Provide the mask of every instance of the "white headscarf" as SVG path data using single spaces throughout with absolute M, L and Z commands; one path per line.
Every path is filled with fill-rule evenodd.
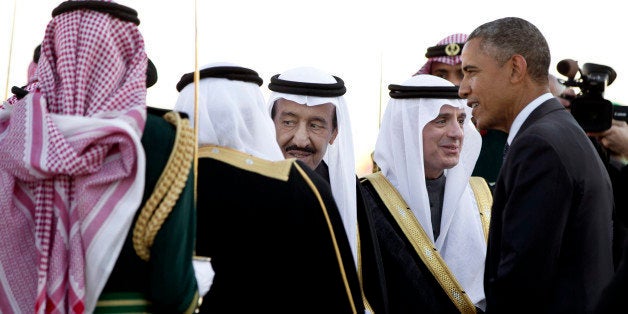
M 215 145 L 232 148 L 268 160 L 275 161 L 284 159 L 283 155 L 276 140 L 274 125 L 271 118 L 265 111 L 265 102 L 260 87 L 254 83 L 228 79 L 210 77 L 199 80 L 198 119 L 199 123 L 198 132 L 198 146 L 209 145 Z M 185 113 L 189 115 L 192 127 L 194 123 L 194 83 L 187 85 L 181 90 L 174 109 Z M 223 66 L 238 66 L 232 63 L 220 62 L 206 65 L 201 69 Z
M 269 95 L 267 116 L 270 116 L 274 103 L 277 99 L 282 98 L 301 104 L 312 106 L 328 103 L 332 103 L 336 108 L 338 134 L 333 144 L 329 145 L 323 159 L 329 168 L 330 183 L 333 195 L 340 212 L 356 263 L 357 263 L 357 215 L 356 192 L 356 179 L 354 149 L 352 137 L 352 129 L 347 106 L 343 96 L 333 97 L 308 96 L 273 92 Z M 309 67 L 299 67 L 283 72 L 278 79 L 297 82 L 331 84 L 337 83 L 336 79 L 331 75 L 315 68 Z
M 471 299 L 480 308 L 484 307 L 483 275 L 486 252 L 486 245 L 479 213 L 469 180 L 481 148 L 481 136 L 471 122 L 471 110 L 466 105 L 466 101 L 459 99 L 441 99 L 419 98 L 395 99 L 391 98 L 384 114 L 374 153 L 374 159 L 384 175 L 400 193 L 429 237 L 434 242 L 429 200 L 426 185 L 424 169 L 422 132 L 425 125 L 437 117 L 443 104 L 466 110 L 467 117 L 463 127 L 464 137 L 459 163 L 451 169 L 445 170 L 446 181 L 442 214 L 440 233 L 435 245 L 451 270 Z M 409 86 L 454 86 L 451 82 L 435 76 L 421 74 L 410 78 L 400 85 Z

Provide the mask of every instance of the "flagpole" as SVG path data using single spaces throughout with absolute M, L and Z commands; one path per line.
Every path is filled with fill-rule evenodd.
M 194 175 L 194 202 L 196 207 L 197 194 L 198 170 L 198 140 L 199 120 L 198 113 L 199 91 L 199 82 L 200 78 L 198 62 L 198 0 L 194 0 L 194 44 L 195 48 L 194 61 L 194 116 L 194 157 L 193 161 Z
M 381 127 L 382 107 L 382 100 L 383 80 L 383 51 L 380 51 L 380 75 L 379 88 L 380 86 L 379 93 L 379 103 L 378 122 L 378 131 Z
M 15 29 L 16 14 L 17 0 L 14 0 L 12 23 L 10 38 L 8 57 L 7 73 L 6 78 L 4 99 L 8 98 L 9 85 L 11 68 L 12 58 L 13 45 L 13 41 Z

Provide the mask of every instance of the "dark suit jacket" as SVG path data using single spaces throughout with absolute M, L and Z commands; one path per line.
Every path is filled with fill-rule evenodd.
M 592 311 L 603 289 L 613 275 L 612 244 L 612 223 L 613 199 L 612 188 L 606 169 L 592 144 L 578 124 L 555 98 L 545 102 L 531 113 L 512 142 L 495 186 L 485 272 L 485 288 L 488 313 L 532 312 L 555 313 L 579 313 Z
M 352 313 L 350 302 L 354 303 L 357 313 L 364 313 L 359 282 L 350 247 L 341 218 L 333 198 L 330 186 L 303 163 L 295 159 L 273 162 L 259 159 L 243 153 L 223 148 L 211 148 L 219 155 L 232 155 L 221 160 L 199 151 L 197 209 L 198 222 L 197 233 L 197 255 L 210 257 L 215 274 L 212 286 L 203 301 L 201 309 L 202 313 Z

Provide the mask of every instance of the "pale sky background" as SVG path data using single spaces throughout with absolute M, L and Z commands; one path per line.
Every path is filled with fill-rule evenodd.
M 232 62 L 255 70 L 264 78 L 263 93 L 268 96 L 267 86 L 271 76 L 297 66 L 314 66 L 343 79 L 348 89 L 346 96 L 351 116 L 359 175 L 370 172 L 370 153 L 375 146 L 380 117 L 388 101 L 388 84 L 401 83 L 417 71 L 425 62 L 425 49 L 452 33 L 468 33 L 481 24 L 501 17 L 514 16 L 524 18 L 536 25 L 546 37 L 552 54 L 551 73 L 561 77 L 556 70 L 556 63 L 567 58 L 577 60 L 581 66 L 587 62 L 611 66 L 617 73 L 617 79 L 606 89 L 605 98 L 628 105 L 628 49 L 626 12 L 621 1 L 599 0 L 554 1 L 550 0 L 506 1 L 483 0 L 469 1 L 425 1 L 383 0 L 361 1 L 329 0 L 307 1 L 291 0 L 197 0 L 198 65 L 221 61 Z M 193 71 L 195 64 L 195 0 L 168 1 L 158 0 L 120 0 L 116 2 L 137 9 L 141 23 L 139 27 L 144 37 L 148 54 L 158 69 L 158 83 L 148 90 L 147 105 L 172 109 L 178 95 L 175 86 L 182 74 Z M 62 1 L 46 0 L 0 0 L 0 91 L 4 100 L 12 85 L 21 86 L 26 82 L 26 72 L 34 49 L 41 41 L 52 11 Z M 12 54 L 9 48 L 12 38 Z

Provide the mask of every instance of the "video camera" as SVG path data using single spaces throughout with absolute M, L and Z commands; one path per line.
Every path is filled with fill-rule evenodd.
M 612 119 L 620 120 L 628 122 L 628 108 L 623 106 L 615 106 L 608 100 L 604 99 L 603 95 L 606 87 L 612 84 L 616 77 L 616 72 L 610 67 L 603 65 L 591 63 L 585 63 L 581 70 L 578 66 L 577 61 L 569 59 L 561 60 L 557 65 L 558 72 L 567 77 L 567 81 L 559 80 L 563 85 L 570 87 L 578 87 L 581 91 L 571 101 L 570 111 L 585 132 L 600 132 L 609 129 L 612 124 Z M 575 79 L 576 73 L 580 73 L 579 79 Z

